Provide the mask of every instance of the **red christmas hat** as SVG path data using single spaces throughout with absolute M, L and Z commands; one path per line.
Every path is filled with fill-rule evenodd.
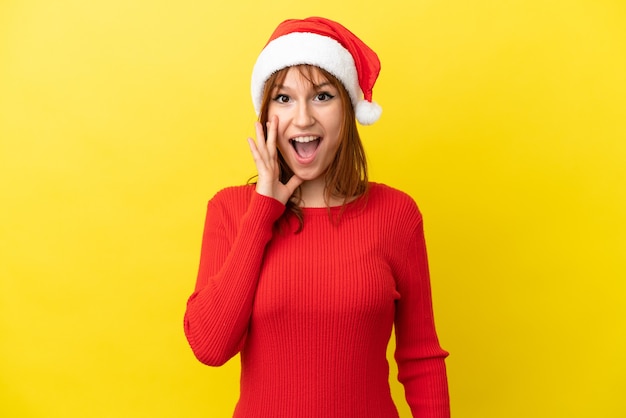
M 372 90 L 380 71 L 380 62 L 375 52 L 345 27 L 334 21 L 319 17 L 312 17 L 301 20 L 297 19 L 286 20 L 277 27 L 257 59 L 253 69 L 251 87 L 252 97 L 257 116 L 260 110 L 265 83 L 274 72 L 287 67 L 303 64 L 315 65 L 327 71 L 340 80 L 350 95 L 357 119 L 362 125 L 368 125 L 377 121 L 382 113 L 380 106 L 372 100 Z

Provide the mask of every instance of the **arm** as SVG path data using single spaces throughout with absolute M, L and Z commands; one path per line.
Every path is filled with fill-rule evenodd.
M 276 143 L 278 119 L 274 116 L 267 126 L 268 133 L 266 141 L 264 130 L 260 123 L 255 124 L 257 142 L 248 137 L 248 142 L 259 175 L 254 193 L 234 235 L 227 231 L 225 214 L 238 206 L 226 198 L 222 199 L 223 205 L 215 198 L 209 203 L 203 238 L 200 267 L 195 291 L 188 300 L 184 321 L 185 334 L 194 353 L 201 362 L 210 365 L 222 365 L 241 349 L 249 321 L 265 248 L 272 236 L 272 226 L 283 212 L 287 201 L 302 181 L 295 175 L 283 185 L 279 180 L 279 167 Z
M 449 354 L 440 347 L 434 324 L 428 263 L 421 216 L 418 211 L 418 224 L 410 230 L 407 243 L 397 257 L 402 266 L 399 270 L 398 287 L 401 296 L 397 303 L 395 324 L 396 328 L 396 348 L 395 357 L 398 364 L 398 379 L 404 385 L 406 398 L 414 418 L 449 418 L 450 414 L 448 386 L 444 360 Z
M 214 198 L 208 204 L 199 269 L 195 291 L 188 300 L 184 320 L 184 328 L 187 339 L 196 357 L 205 364 L 216 366 L 223 364 L 238 352 L 241 348 L 250 318 L 265 246 L 271 240 L 273 223 L 284 212 L 284 205 L 276 200 L 253 192 L 248 207 L 236 228 L 236 234 L 227 231 L 225 212 L 229 210 L 228 203 L 235 207 L 235 202 L 229 202 L 225 199 Z

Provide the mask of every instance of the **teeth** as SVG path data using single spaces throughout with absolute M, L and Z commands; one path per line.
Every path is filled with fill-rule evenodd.
M 318 139 L 320 137 L 312 136 L 306 136 L 304 137 L 297 137 L 292 139 L 292 141 L 302 143 L 307 143 Z

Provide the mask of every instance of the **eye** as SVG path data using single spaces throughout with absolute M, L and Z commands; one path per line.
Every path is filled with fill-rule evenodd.
M 275 96 L 273 100 L 279 103 L 288 103 L 290 100 L 289 96 L 282 94 L 277 94 L 279 95 Z
M 335 97 L 334 96 L 327 92 L 320 92 L 315 96 L 315 100 L 318 101 L 326 101 L 330 100 Z

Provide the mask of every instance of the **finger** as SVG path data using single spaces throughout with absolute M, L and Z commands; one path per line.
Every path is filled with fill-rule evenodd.
M 257 120 L 254 124 L 255 128 L 256 138 L 257 138 L 257 142 L 265 142 L 265 136 L 261 123 L 258 121 Z
M 270 161 L 275 161 L 277 157 L 277 148 L 276 144 L 277 136 L 277 131 L 278 119 L 275 114 L 267 123 L 267 141 L 266 141 L 268 156 L 270 159 Z
M 256 146 L 260 156 L 265 157 L 267 153 L 266 150 L 266 141 L 264 132 L 262 126 L 260 122 L 255 122 L 256 142 Z
M 291 196 L 299 186 L 303 183 L 303 179 L 302 179 L 294 174 L 288 181 L 285 185 L 285 186 L 289 192 L 289 196 Z
M 264 179 L 267 171 L 266 163 L 263 158 L 259 151 L 255 142 L 252 138 L 248 138 L 248 143 L 256 168 L 259 179 Z
M 251 153 L 255 162 L 260 159 L 260 156 L 255 142 L 252 138 L 248 137 L 247 140 Z

